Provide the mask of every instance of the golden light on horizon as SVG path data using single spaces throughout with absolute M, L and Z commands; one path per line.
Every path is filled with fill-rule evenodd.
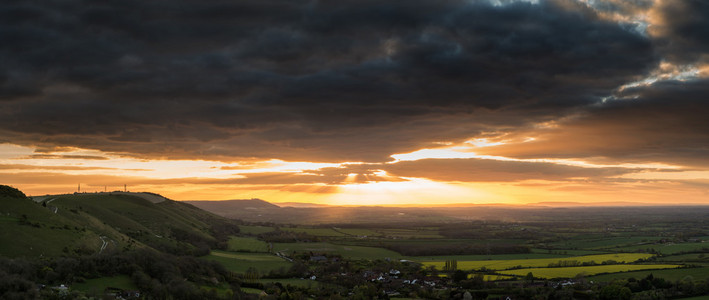
M 450 143 L 442 147 L 390 155 L 395 161 L 382 164 L 294 162 L 273 159 L 242 162 L 226 162 L 203 160 L 142 159 L 85 149 L 69 148 L 48 152 L 37 153 L 36 149 L 9 144 L 1 144 L 0 173 L 5 182 L 15 185 L 32 195 L 73 192 L 77 184 L 81 183 L 85 192 L 121 189 L 126 182 L 130 190 L 150 191 L 160 193 L 175 200 L 219 200 L 259 198 L 276 203 L 301 202 L 336 205 L 436 205 L 459 204 L 521 204 L 541 202 L 565 201 L 591 203 L 600 198 L 610 201 L 620 201 L 657 203 L 678 189 L 677 183 L 648 184 L 634 183 L 595 183 L 586 177 L 569 177 L 564 183 L 540 179 L 503 182 L 456 182 L 418 177 L 403 177 L 391 174 L 385 170 L 386 166 L 425 160 L 464 160 L 471 159 L 495 162 L 522 163 L 537 163 L 593 169 L 621 168 L 656 171 L 633 172 L 609 178 L 640 180 L 661 180 L 666 181 L 709 180 L 709 171 L 682 170 L 679 166 L 656 163 L 633 164 L 629 163 L 610 164 L 566 159 L 525 159 L 475 154 L 474 149 L 494 147 L 505 144 L 482 139 L 457 145 Z M 701 201 L 698 192 L 685 199 L 689 203 Z M 330 173 L 324 170 L 343 170 L 344 174 Z M 520 140 L 521 145 L 533 140 L 526 138 Z M 348 172 L 349 168 L 361 168 L 360 171 Z

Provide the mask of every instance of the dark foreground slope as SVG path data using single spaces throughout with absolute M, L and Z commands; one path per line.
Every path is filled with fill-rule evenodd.
M 235 221 L 217 216 L 188 204 L 169 200 L 153 194 L 111 193 L 60 195 L 37 198 L 35 202 L 16 189 L 0 185 L 0 299 L 147 299 L 231 299 L 233 295 L 240 298 L 239 279 L 219 264 L 198 258 L 216 248 L 226 248 L 227 237 L 240 231 Z M 217 295 L 216 290 L 225 291 Z

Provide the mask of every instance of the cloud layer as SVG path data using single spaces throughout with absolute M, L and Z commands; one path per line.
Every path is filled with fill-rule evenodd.
M 49 146 L 75 146 L 149 157 L 235 159 L 253 157 L 316 161 L 385 161 L 393 153 L 411 151 L 441 141 L 466 139 L 486 131 L 513 128 L 553 119 L 595 102 L 623 84 L 636 79 L 656 66 L 659 60 L 652 40 L 598 15 L 597 11 L 571 1 L 513 2 L 497 6 L 485 1 L 411 1 L 392 3 L 377 1 L 340 1 L 333 3 L 306 1 L 119 1 L 88 4 L 84 1 L 41 2 L 4 2 L 0 8 L 2 14 L 0 89 L 2 113 L 0 127 L 9 142 Z

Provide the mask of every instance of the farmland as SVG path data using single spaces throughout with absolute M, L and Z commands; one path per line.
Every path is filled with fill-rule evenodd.
M 662 291 L 666 298 L 702 294 L 709 279 L 709 225 L 706 221 L 709 211 L 696 208 L 673 210 L 646 208 L 613 211 L 588 208 L 577 212 L 573 209 L 562 210 L 489 208 L 479 209 L 487 213 L 496 213 L 510 221 L 472 219 L 478 212 L 464 208 L 421 210 L 417 208 L 360 209 L 378 223 L 350 222 L 352 217 L 336 219 L 345 222 L 328 224 L 257 222 L 225 219 L 174 201 L 152 202 L 132 194 L 103 193 L 51 196 L 23 201 L 13 200 L 0 207 L 0 254 L 11 257 L 44 257 L 36 261 L 17 264 L 4 258 L 0 259 L 3 270 L 24 269 L 37 281 L 69 284 L 74 294 L 99 296 L 108 287 L 124 290 L 138 289 L 158 298 L 166 298 L 178 289 L 198 298 L 226 298 L 251 292 L 295 298 L 311 294 L 320 299 L 357 292 L 365 298 L 389 297 L 430 298 L 462 297 L 467 290 L 477 298 L 536 294 L 565 299 L 582 290 L 590 299 L 599 298 L 600 291 L 613 285 L 626 285 L 633 295 L 643 296 L 651 291 Z M 304 213 L 294 208 L 283 209 L 251 200 L 246 204 L 251 214 L 261 213 L 261 206 L 272 216 Z M 335 212 L 345 214 L 350 208 L 337 208 Z M 318 215 L 326 216 L 329 208 L 322 208 Z
M 652 254 L 632 253 L 619 253 L 615 254 L 609 254 L 581 256 L 562 258 L 517 259 L 497 260 L 483 260 L 473 261 L 461 260 L 457 261 L 457 265 L 458 269 L 467 270 L 475 270 L 483 268 L 491 270 L 504 270 L 517 267 L 531 268 L 536 267 L 546 267 L 555 264 L 559 266 L 578 265 L 586 263 L 600 263 L 610 261 L 619 263 L 636 261 L 640 259 L 646 259 L 652 257 Z M 425 266 L 433 266 L 439 269 L 443 268 L 445 261 L 426 261 L 421 263 Z
M 558 278 L 573 278 L 580 275 L 585 276 L 589 276 L 597 274 L 627 272 L 641 270 L 650 270 L 673 269 L 680 267 L 679 265 L 666 265 L 662 264 L 652 265 L 636 265 L 620 264 L 618 265 L 607 265 L 593 266 L 571 267 L 547 268 L 532 268 L 509 270 L 501 271 L 498 273 L 506 275 L 524 276 L 529 273 L 532 273 L 535 277 L 547 279 Z

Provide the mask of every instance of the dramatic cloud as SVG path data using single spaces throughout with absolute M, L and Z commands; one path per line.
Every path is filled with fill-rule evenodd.
M 705 129 L 709 128 L 709 106 L 706 98 L 709 93 L 709 80 L 695 80 L 688 82 L 680 82 L 674 81 L 658 83 L 651 86 L 628 89 L 620 96 L 629 98 L 622 100 L 615 100 L 587 110 L 584 115 L 569 120 L 549 129 L 525 133 L 536 137 L 536 140 L 522 144 L 514 144 L 491 147 L 481 150 L 479 153 L 528 158 L 604 158 L 610 161 L 645 163 L 661 162 L 683 166 L 689 168 L 696 167 L 709 168 L 709 132 Z
M 658 199 L 685 189 L 690 200 L 702 199 L 709 179 L 709 103 L 709 3 L 696 0 L 446 0 L 376 1 L 370 0 L 316 1 L 306 0 L 38 1 L 13 0 L 0 2 L 0 181 L 32 187 L 29 192 L 48 192 L 63 185 L 73 189 L 78 182 L 94 187 L 128 184 L 186 199 L 249 197 L 282 197 L 317 194 L 343 195 L 320 202 L 357 203 L 364 194 L 372 203 L 418 194 L 418 200 L 447 195 L 442 201 L 460 202 L 478 198 L 490 201 L 562 200 L 583 190 L 588 201 L 597 193 L 619 193 L 617 199 L 640 197 Z
M 595 11 L 572 1 L 509 2 L 498 6 L 486 1 L 411 1 L 392 3 L 377 1 L 341 1 L 334 3 L 303 1 L 180 1 L 161 2 L 127 1 L 92 3 L 73 1 L 38 3 L 21 1 L 4 2 L 0 8 L 2 27 L 0 34 L 2 115 L 0 126 L 7 141 L 29 145 L 72 146 L 150 157 L 234 159 L 252 157 L 331 161 L 384 161 L 393 153 L 410 151 L 441 140 L 463 140 L 491 128 L 512 127 L 554 118 L 571 109 L 590 104 L 654 67 L 658 62 L 649 39 L 614 22 L 599 17 Z

